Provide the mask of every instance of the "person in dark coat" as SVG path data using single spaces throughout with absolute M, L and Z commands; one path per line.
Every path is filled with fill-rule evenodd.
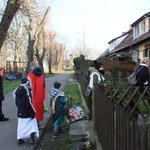
M 149 67 L 148 69 L 150 60 L 148 57 L 144 57 L 141 61 L 139 66 L 137 67 L 136 72 L 137 72 L 136 76 L 137 82 L 136 86 L 139 86 L 139 90 L 141 94 L 144 90 L 144 86 L 149 86 L 150 85 L 149 80 L 150 76 L 149 71 Z
M 35 110 L 32 104 L 31 86 L 30 81 L 27 77 L 23 77 L 21 80 L 21 85 L 15 89 L 13 93 L 14 95 L 15 101 L 17 108 L 18 123 L 17 130 L 17 137 L 18 143 L 19 145 L 23 143 L 24 142 L 23 138 L 27 138 L 30 137 L 30 144 L 34 144 L 34 136 L 35 132 L 38 138 L 39 137 L 39 133 L 37 123 L 35 117 Z
M 138 73 L 136 73 L 136 78 L 137 82 L 135 86 L 139 86 L 139 90 L 141 94 L 142 94 L 144 90 L 144 86 L 149 86 L 150 84 L 149 80 L 150 74 L 149 75 L 149 70 L 148 66 L 149 68 L 149 63 L 150 59 L 148 57 L 144 57 L 140 62 L 140 63 L 136 70 L 134 71 Z M 130 109 L 132 110 L 135 105 L 135 102 L 131 101 L 129 105 Z M 134 114 L 134 116 L 138 121 L 138 114 Z M 139 111 L 138 108 L 135 108 L 135 112 L 138 112 Z M 147 93 L 144 94 L 147 95 Z
M 61 126 L 64 121 L 64 117 L 65 113 L 64 110 L 64 106 L 66 103 L 65 99 L 64 92 L 61 92 L 61 88 L 62 86 L 60 82 L 59 81 L 55 81 L 54 84 L 54 88 L 52 89 L 51 100 L 50 106 L 51 106 L 53 117 L 53 124 L 54 128 L 53 133 L 53 138 L 57 138 L 61 136 L 59 136 L 59 132 L 61 129 L 62 131 Z
M 8 121 L 9 119 L 10 118 L 5 118 L 2 110 L 2 103 L 4 100 L 3 87 L 3 68 L 0 68 L 0 121 Z

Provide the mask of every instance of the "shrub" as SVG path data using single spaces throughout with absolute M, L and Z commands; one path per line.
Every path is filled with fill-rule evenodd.
M 124 71 L 122 67 L 118 66 L 114 66 L 112 69 L 112 75 L 115 77 L 119 77 L 119 78 L 123 75 Z

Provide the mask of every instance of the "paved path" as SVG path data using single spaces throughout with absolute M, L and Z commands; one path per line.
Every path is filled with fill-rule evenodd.
M 5 100 L 3 103 L 3 113 L 6 114 L 4 115 L 10 119 L 11 120 L 4 122 L 0 122 L 0 150 L 33 150 L 39 139 L 40 138 L 36 138 L 34 146 L 29 144 L 29 139 L 25 139 L 25 143 L 21 144 L 23 145 L 18 146 L 17 143 L 16 135 L 17 131 L 17 111 L 14 99 L 13 98 L 12 92 L 8 92 L 10 93 L 5 94 Z M 46 78 L 46 103 L 48 107 L 49 105 L 49 100 L 48 93 L 50 93 L 53 86 L 54 81 L 59 80 L 62 84 L 63 88 L 65 86 L 68 81 L 70 74 L 68 73 L 62 73 L 57 75 L 56 75 L 49 78 Z M 45 113 L 44 114 L 44 120 L 40 123 L 44 126 L 45 126 L 51 114 L 50 110 L 49 110 Z M 40 135 L 42 132 L 43 131 L 40 131 Z

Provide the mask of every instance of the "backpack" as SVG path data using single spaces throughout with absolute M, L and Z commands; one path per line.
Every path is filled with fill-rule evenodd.
M 136 74 L 144 67 L 141 67 L 137 72 L 133 72 L 127 79 L 129 84 L 131 85 L 135 85 L 136 84 L 138 79 L 136 79 Z
M 133 72 L 128 78 L 128 83 L 131 85 L 135 85 L 137 83 L 136 76 L 136 72 Z

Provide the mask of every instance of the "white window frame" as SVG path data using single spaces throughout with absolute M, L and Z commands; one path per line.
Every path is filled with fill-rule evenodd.
M 148 49 L 147 52 L 147 57 L 149 57 L 150 59 L 150 49 Z
M 136 27 L 135 25 L 135 32 L 134 36 L 135 38 L 139 37 L 140 32 L 139 23 Z

